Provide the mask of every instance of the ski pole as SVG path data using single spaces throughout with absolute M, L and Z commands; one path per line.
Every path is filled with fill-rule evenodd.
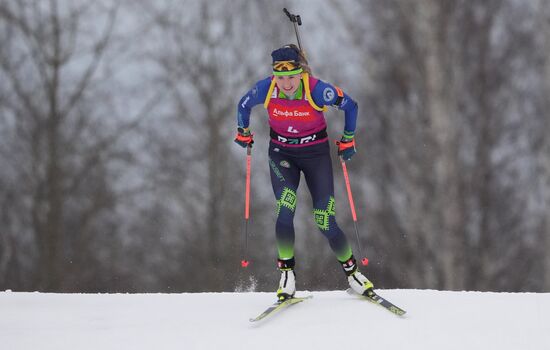
M 298 30 L 298 26 L 300 25 L 301 26 L 302 24 L 301 17 L 298 15 L 291 14 L 286 8 L 283 8 L 283 12 L 287 15 L 292 23 L 293 23 L 297 39 L 299 49 L 303 52 L 300 38 Z
M 342 156 L 339 156 L 342 167 L 346 186 L 346 187 L 353 220 L 354 224 L 356 238 L 359 251 L 362 257 L 361 261 L 362 265 L 367 266 L 368 264 L 368 259 L 363 253 L 359 237 L 356 212 L 350 184 L 349 177 L 346 164 Z
M 244 249 L 243 258 L 241 261 L 241 265 L 244 269 L 249 265 L 249 261 L 247 260 L 248 242 L 248 230 L 250 199 L 250 190 L 251 168 L 251 145 L 247 145 L 246 168 L 246 174 L 245 197 L 245 211 L 244 234 Z

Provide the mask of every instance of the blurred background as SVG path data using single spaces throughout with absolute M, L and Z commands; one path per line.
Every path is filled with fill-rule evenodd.
M 269 180 L 267 115 L 259 105 L 250 117 L 253 133 L 251 220 L 249 226 L 249 268 L 241 268 L 244 220 L 245 150 L 234 144 L 237 101 L 259 80 L 270 75 L 271 50 L 296 41 L 293 26 L 281 10 L 285 7 L 301 16 L 300 36 L 315 76 L 339 86 L 358 101 L 357 155 L 348 163 L 362 246 L 371 262 L 364 272 L 380 288 L 550 292 L 550 1 L 493 0 L 279 1 L 257 0 L 163 1 L 127 0 L 0 0 L 0 290 L 64 292 L 141 292 L 276 291 L 278 280 L 274 227 L 275 201 Z M 296 216 L 298 289 L 330 290 L 348 285 L 326 241 L 313 222 L 311 199 L 303 181 Z M 340 164 L 334 156 L 337 220 L 358 253 Z M 331 138 L 338 139 L 343 129 L 343 113 L 334 110 L 326 114 Z

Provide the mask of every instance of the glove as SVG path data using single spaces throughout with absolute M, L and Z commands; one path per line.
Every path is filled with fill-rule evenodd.
M 235 140 L 233 141 L 242 147 L 245 148 L 249 146 L 252 147 L 253 142 L 254 143 L 253 139 L 253 135 L 248 128 L 243 128 L 239 127 L 237 130 L 237 134 Z
M 355 142 L 353 137 L 349 138 L 351 137 L 342 136 L 342 138 L 340 141 L 336 141 L 336 145 L 338 146 L 338 155 L 342 157 L 345 161 L 350 160 L 352 156 L 356 153 Z

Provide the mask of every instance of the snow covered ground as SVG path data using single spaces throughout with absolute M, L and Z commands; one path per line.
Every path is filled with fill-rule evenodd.
M 378 290 L 381 295 L 407 310 L 407 316 L 400 318 L 376 305 L 351 296 L 342 291 L 326 292 L 300 292 L 301 296 L 313 293 L 315 297 L 257 324 L 249 323 L 249 318 L 258 314 L 274 300 L 274 293 L 131 294 L 105 294 L 99 295 L 23 293 L 0 292 L 0 349 L 11 350 L 26 349 L 56 350 L 65 349 L 92 349 L 97 350 L 120 349 L 241 349 L 391 349 L 424 350 L 428 349 L 487 350 L 550 350 L 550 294 L 512 293 L 449 292 L 426 290 Z

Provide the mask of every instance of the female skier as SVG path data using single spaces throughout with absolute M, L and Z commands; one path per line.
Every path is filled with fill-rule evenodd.
M 314 219 L 322 234 L 327 238 L 331 248 L 346 273 L 350 287 L 360 295 L 373 288 L 373 284 L 360 272 L 346 237 L 336 223 L 333 178 L 329 142 L 323 113 L 329 105 L 345 111 L 345 124 L 342 138 L 338 143 L 338 155 L 347 161 L 356 153 L 354 135 L 358 107 L 355 101 L 338 87 L 324 82 L 313 77 L 303 54 L 296 45 L 290 44 L 282 47 L 272 52 L 273 75 L 260 81 L 240 99 L 238 106 L 237 129 L 236 143 L 243 147 L 251 147 L 254 141 L 249 128 L 249 118 L 252 107 L 261 104 L 267 109 L 270 128 L 269 160 L 271 181 L 276 200 L 276 240 L 278 252 L 278 268 L 282 273 L 277 294 L 278 299 L 282 301 L 293 297 L 296 291 L 294 269 L 295 265 L 294 248 L 295 234 L 293 221 L 297 203 L 296 193 L 302 171 L 312 197 Z

